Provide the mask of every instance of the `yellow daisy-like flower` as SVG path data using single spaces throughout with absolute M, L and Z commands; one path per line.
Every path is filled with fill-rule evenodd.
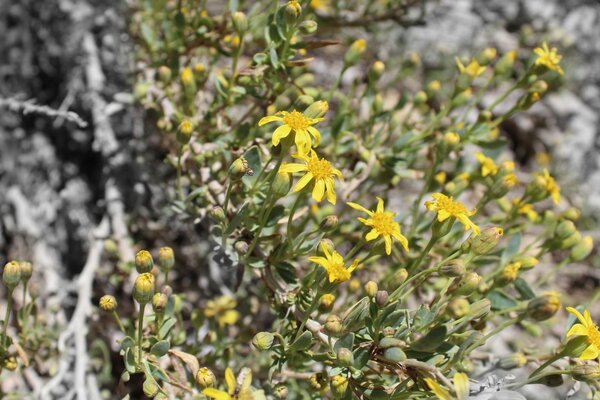
M 452 395 L 449 390 L 443 387 L 432 378 L 426 378 L 424 379 L 430 389 L 436 396 L 440 400 L 464 400 L 468 399 L 469 395 L 469 380 L 467 375 L 463 373 L 455 373 L 453 380 L 454 390 L 455 396 Z
M 574 336 L 585 336 L 589 345 L 578 358 L 585 360 L 600 358 L 600 331 L 591 318 L 589 311 L 585 310 L 583 315 L 577 310 L 571 307 L 567 307 L 567 311 L 577 317 L 580 323 L 573 325 L 567 333 L 567 337 Z
M 296 163 L 285 163 L 279 168 L 279 173 L 287 173 L 306 172 L 304 176 L 298 181 L 293 190 L 295 192 L 302 190 L 310 182 L 314 179 L 315 183 L 312 192 L 313 199 L 318 202 L 322 201 L 325 196 L 331 204 L 335 205 L 336 201 L 336 194 L 334 188 L 335 181 L 334 178 L 342 179 L 342 175 L 340 171 L 332 166 L 330 162 L 324 159 L 319 159 L 315 151 L 310 151 L 310 154 L 297 154 L 293 157 L 304 161 L 304 164 Z
M 223 295 L 215 299 L 208 301 L 204 311 L 205 318 L 215 318 L 219 326 L 231 325 L 236 323 L 240 316 L 239 312 L 235 310 L 237 303 L 233 297 L 227 295 Z
M 465 67 L 457 56 L 455 60 L 458 67 L 459 71 L 462 75 L 466 75 L 472 78 L 474 78 L 480 75 L 486 70 L 486 66 L 482 66 L 473 58 L 468 65 Z
M 366 219 L 362 218 L 358 218 L 359 221 L 365 225 L 372 228 L 365 238 L 368 242 L 377 239 L 380 235 L 384 238 L 386 254 L 390 255 L 391 253 L 392 237 L 399 241 L 406 251 L 408 251 L 408 241 L 406 237 L 401 234 L 400 226 L 394 219 L 396 214 L 392 212 L 384 210 L 384 200 L 378 197 L 377 196 L 378 203 L 375 211 L 371 211 L 356 203 L 350 202 L 347 203 L 350 207 L 368 214 L 370 218 Z
M 307 154 L 310 150 L 312 146 L 312 142 L 311 135 L 314 139 L 314 147 L 317 147 L 321 139 L 320 132 L 313 126 L 325 118 L 310 118 L 298 111 L 294 110 L 291 112 L 283 111 L 279 112 L 274 115 L 261 118 L 258 124 L 259 127 L 272 122 L 282 122 L 283 124 L 273 131 L 272 142 L 273 146 L 277 146 L 283 138 L 287 137 L 292 131 L 295 133 L 295 143 L 299 154 Z
M 560 188 L 553 177 L 552 177 L 547 169 L 544 169 L 542 173 L 536 174 L 543 179 L 545 187 L 547 191 L 550 195 L 554 203 L 557 204 L 560 202 Z
M 565 73 L 559 64 L 562 57 L 563 56 L 559 55 L 556 48 L 549 48 L 546 42 L 543 42 L 542 47 L 538 47 L 534 49 L 535 54 L 539 57 L 535 61 L 535 65 L 541 65 L 562 75 Z
M 477 236 L 480 232 L 480 228 L 468 218 L 476 213 L 475 209 L 471 211 L 467 210 L 461 202 L 454 201 L 452 197 L 449 197 L 441 193 L 434 193 L 432 196 L 434 200 L 425 202 L 426 208 L 431 211 L 437 211 L 437 221 L 442 222 L 449 218 L 455 218 L 464 225 L 465 230 L 471 229 Z
M 481 166 L 481 173 L 484 178 L 489 175 L 493 176 L 497 174 L 499 167 L 495 164 L 494 160 L 486 156 L 482 152 L 477 152 L 475 155 Z
M 227 368 L 225 372 L 225 379 L 227 387 L 227 391 L 223 391 L 212 387 L 206 388 L 202 391 L 202 394 L 210 398 L 218 400 L 249 400 L 253 399 L 252 390 L 251 388 L 252 376 L 250 369 L 244 369 L 241 375 L 243 374 L 243 380 L 239 388 L 238 387 L 234 373 L 230 368 Z
M 325 269 L 330 283 L 340 283 L 349 280 L 351 276 L 351 272 L 358 266 L 358 259 L 355 259 L 350 267 L 346 268 L 343 257 L 339 253 L 332 249 L 332 251 L 322 242 L 320 246 L 325 257 L 309 257 L 309 261 L 316 263 Z
M 532 222 L 535 222 L 538 218 L 538 214 L 535 210 L 532 204 L 526 203 L 521 203 L 519 199 L 513 199 L 513 203 L 515 207 L 518 207 L 517 212 L 518 214 L 522 215 L 526 215 L 528 219 Z

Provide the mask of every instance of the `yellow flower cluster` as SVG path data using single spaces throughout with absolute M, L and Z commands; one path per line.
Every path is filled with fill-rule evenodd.
M 557 49 L 553 47 L 554 48 L 549 48 L 546 42 L 543 42 L 542 47 L 538 47 L 534 49 L 535 54 L 539 57 L 535 61 L 535 65 L 541 65 L 562 75 L 565 73 L 559 64 L 561 60 L 562 56 L 558 54 Z
M 349 280 L 351 276 L 351 272 L 358 266 L 358 259 L 354 260 L 351 266 L 347 267 L 345 265 L 343 257 L 336 251 L 332 249 L 330 250 L 326 244 L 321 243 L 320 247 L 325 257 L 309 257 L 309 260 L 321 266 L 326 270 L 328 277 L 330 283 L 340 283 Z
M 477 210 L 467 210 L 461 202 L 453 200 L 453 198 L 440 193 L 434 193 L 432 196 L 434 200 L 425 202 L 426 208 L 431 211 L 437 211 L 437 219 L 439 222 L 443 222 L 449 218 L 456 218 L 459 222 L 463 224 L 466 230 L 471 229 L 477 236 L 480 232 L 480 228 L 469 219 L 469 217 L 475 214 Z

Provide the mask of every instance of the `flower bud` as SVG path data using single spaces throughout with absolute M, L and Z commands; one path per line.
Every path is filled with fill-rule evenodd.
M 449 291 L 457 295 L 468 295 L 476 290 L 481 280 L 481 276 L 474 272 L 469 272 L 462 276 L 458 283 L 452 285 Z
M 375 296 L 376 303 L 381 307 L 385 306 L 387 304 L 389 295 L 387 291 L 383 290 L 378 290 Z
M 485 229 L 478 235 L 474 237 L 471 246 L 470 250 L 474 253 L 478 255 L 484 255 L 490 252 L 499 242 L 503 235 L 503 229 L 498 227 L 490 227 Z
M 337 227 L 338 223 L 338 217 L 335 215 L 329 215 L 320 222 L 319 228 L 321 232 L 329 232 L 333 230 Z
M 350 349 L 341 347 L 343 348 L 338 349 L 337 354 L 337 359 L 339 364 L 344 367 L 349 367 L 353 365 L 354 361 L 354 357 L 352 352 Z
M 429 82 L 426 88 L 426 90 L 427 94 L 431 96 L 433 94 L 438 92 L 441 88 L 441 84 L 439 80 L 434 80 L 430 82 Z
M 392 362 L 401 362 L 406 360 L 407 358 L 406 354 L 404 352 L 401 348 L 397 347 L 391 347 L 384 350 L 383 357 L 388 360 Z
M 580 261 L 586 258 L 590 254 L 593 249 L 593 240 L 591 236 L 587 235 L 578 243 L 574 246 L 571 250 L 570 256 L 573 261 Z
M 578 209 L 574 207 L 570 207 L 561 215 L 568 220 L 575 221 L 579 219 L 581 215 L 581 211 Z
M 168 271 L 172 269 L 175 263 L 174 250 L 170 247 L 161 247 L 159 250 L 158 259 L 158 263 L 160 268 L 163 272 Z
M 383 99 L 381 95 L 380 94 L 376 94 L 373 99 L 372 107 L 374 115 L 375 114 L 380 114 L 383 110 Z
M 507 194 L 518 182 L 516 175 L 512 173 L 507 173 L 496 180 L 490 189 L 490 194 L 495 198 L 500 198 Z
M 152 305 L 153 309 L 156 313 L 160 313 L 164 311 L 166 307 L 168 301 L 168 297 L 166 294 L 162 293 L 158 292 L 160 293 L 155 293 L 152 298 Z
M 378 286 L 376 282 L 372 281 L 368 281 L 365 285 L 364 290 L 365 288 L 365 292 L 367 295 L 368 296 L 372 298 L 376 295 L 378 290 Z
M 359 279 L 357 278 L 353 278 L 349 281 L 348 286 L 348 290 L 350 293 L 354 293 L 358 291 L 360 289 L 361 283 Z
M 356 39 L 352 44 L 346 53 L 344 57 L 344 62 L 346 66 L 351 66 L 355 64 L 359 59 L 366 49 L 366 41 L 363 39 Z
M 304 115 L 309 118 L 320 118 L 324 116 L 327 112 L 329 108 L 328 102 L 321 100 L 313 103 L 304 110 Z
M 416 106 L 420 106 L 426 103 L 427 99 L 427 94 L 423 91 L 418 91 L 415 95 L 413 101 L 414 105 Z
M 556 227 L 555 232 L 554 232 L 556 237 L 563 240 L 566 239 L 576 232 L 577 230 L 574 223 L 572 221 L 568 220 L 562 220 Z
M 325 378 L 322 373 L 316 373 L 311 375 L 309 379 L 309 383 L 312 388 L 316 390 L 321 390 L 325 387 L 326 383 L 327 383 Z
M 165 83 L 169 83 L 171 80 L 172 76 L 172 72 L 170 68 L 166 66 L 163 65 L 158 68 L 158 78 L 161 82 Z
M 521 269 L 524 270 L 528 270 L 532 268 L 537 265 L 540 261 L 536 258 L 531 256 L 521 256 L 516 258 L 515 258 L 514 262 L 517 262 L 521 264 Z
M 545 93 L 548 89 L 548 85 L 545 81 L 541 80 L 537 80 L 539 81 L 534 82 L 532 86 L 530 87 L 529 92 L 532 93 L 537 93 L 541 94 Z
M 463 259 L 453 259 L 455 260 L 450 260 L 440 267 L 439 272 L 442 276 L 447 277 L 455 277 L 462 276 L 466 271 Z
M 527 316 L 532 319 L 538 321 L 543 321 L 548 319 L 555 315 L 560 308 L 561 304 L 559 297 L 553 293 L 550 293 L 537 297 L 529 301 L 526 312 Z
M 210 211 L 210 215 L 215 221 L 219 222 L 223 222 L 226 218 L 225 212 L 224 212 L 223 208 L 219 206 L 214 206 Z
M 249 244 L 245 241 L 237 241 L 234 245 L 234 247 L 236 251 L 238 254 L 243 256 L 246 255 L 249 249 Z
M 506 356 L 500 358 L 498 362 L 498 368 L 505 370 L 510 370 L 524 366 L 527 362 L 527 358 L 521 353 L 515 353 L 510 355 Z
M 19 262 L 19 263 L 21 275 L 21 279 L 26 285 L 32 275 L 33 269 L 31 262 L 25 261 L 24 261 Z
M 332 377 L 330 381 L 330 387 L 334 398 L 342 398 L 345 394 L 348 388 L 348 384 L 349 384 L 348 380 L 345 376 L 339 375 L 335 375 L 337 376 Z
M 288 194 L 290 190 L 292 185 L 292 181 L 290 173 L 277 173 L 277 174 L 273 182 L 272 189 L 273 193 L 278 196 L 282 197 Z
M 382 334 L 385 336 L 392 336 L 395 334 L 396 330 L 394 327 L 388 326 L 382 330 Z
M 105 295 L 100 298 L 99 303 L 99 307 L 102 311 L 107 312 L 112 312 L 116 310 L 117 306 L 117 301 L 115 297 L 111 295 Z
M 176 140 L 177 140 L 179 144 L 184 145 L 190 142 L 191 136 L 193 132 L 193 127 L 192 123 L 188 120 L 187 119 L 182 121 L 178 127 L 178 129 L 176 135 Z
M 392 291 L 394 290 L 404 283 L 408 277 L 408 272 L 405 268 L 401 268 L 395 272 L 389 280 L 388 289 Z
M 402 347 L 406 346 L 406 342 L 400 339 L 393 337 L 384 337 L 379 341 L 378 346 L 379 348 L 384 349 L 390 348 L 393 347 L 398 347 L 402 348 Z
M 485 297 L 484 299 L 477 301 L 470 305 L 470 308 L 468 313 L 470 318 L 474 320 L 476 319 L 480 319 L 486 316 L 491 310 L 491 301 Z
M 581 241 L 581 234 L 577 231 L 572 234 L 572 235 L 565 239 L 560 242 L 558 246 L 561 249 L 566 249 L 570 248 L 574 246 Z
M 201 367 L 198 371 L 195 377 L 196 382 L 201 388 L 214 387 L 216 380 L 216 378 L 213 372 L 209 369 L 205 367 Z
M 248 21 L 246 16 L 243 12 L 237 11 L 232 14 L 232 23 L 235 29 L 239 36 L 241 36 L 247 31 L 248 27 Z
M 151 271 L 154 265 L 152 255 L 146 250 L 142 250 L 136 253 L 135 260 L 135 264 L 137 272 L 141 274 L 146 273 Z
M 508 72 L 513 68 L 514 62 L 517 57 L 517 51 L 510 51 L 501 57 L 499 61 L 495 64 L 495 71 L 499 74 L 504 74 Z
M 588 382 L 600 382 L 600 369 L 598 363 L 593 361 L 586 361 L 576 364 L 572 369 L 572 376 L 575 380 L 579 381 Z
M 294 25 L 297 21 L 301 14 L 302 10 L 301 5 L 297 1 L 293 0 L 287 3 L 284 7 L 283 14 L 285 22 L 289 25 Z
M 259 350 L 268 350 L 272 347 L 274 340 L 274 336 L 272 333 L 268 332 L 259 332 L 254 336 L 252 340 L 252 344 Z
M 191 88 L 193 85 L 195 89 L 195 83 L 193 73 L 190 67 L 184 67 L 180 73 L 180 78 L 181 82 L 185 88 Z
M 368 76 L 370 80 L 375 81 L 376 81 L 381 77 L 385 70 L 385 64 L 381 61 L 375 61 L 369 71 Z
M 468 88 L 459 93 L 453 98 L 451 102 L 452 106 L 457 107 L 459 107 L 463 105 L 471 98 L 472 94 L 472 89 Z
M 276 399 L 278 399 L 282 400 L 287 398 L 288 394 L 288 389 L 285 385 L 281 384 L 279 385 L 278 385 L 273 389 L 273 393 Z
M 247 160 L 243 157 L 239 157 L 232 163 L 229 169 L 229 175 L 230 179 L 235 180 L 240 180 L 243 176 L 248 175 L 252 175 L 252 171 L 249 167 Z
M 318 25 L 316 21 L 312 20 L 307 20 L 305 21 L 304 21 L 299 24 L 299 28 L 300 32 L 304 35 L 308 35 L 312 34 L 316 32 L 318 28 Z
M 322 295 L 319 300 L 319 310 L 323 312 L 327 312 L 331 310 L 336 299 L 334 295 L 329 293 Z
M 448 303 L 448 307 L 447 309 L 450 316 L 456 319 L 463 317 L 469 313 L 470 305 L 469 301 L 463 297 L 458 297 L 453 299 Z
M 133 291 L 133 296 L 136 301 L 141 305 L 146 304 L 151 301 L 155 291 L 155 279 L 153 273 L 142 273 L 136 278 Z
M 488 64 L 495 58 L 497 54 L 497 50 L 494 48 L 489 47 L 484 49 L 481 53 L 479 58 L 482 65 L 484 65 Z
M 324 327 L 326 333 L 332 336 L 339 336 L 342 332 L 343 327 L 342 326 L 342 321 L 340 317 L 336 315 L 332 314 L 330 314 L 327 318 L 325 322 Z
M 204 73 L 206 69 L 206 68 L 203 63 L 195 63 L 193 67 L 193 71 L 197 78 L 201 78 L 201 77 Z
M 19 263 L 15 261 L 11 261 L 6 263 L 3 270 L 2 279 L 5 286 L 11 290 L 15 288 L 20 281 L 21 277 L 21 271 Z
M 496 277 L 495 281 L 499 286 L 504 286 L 515 281 L 518 276 L 518 272 L 522 265 L 518 262 L 514 262 L 505 266 L 498 276 Z

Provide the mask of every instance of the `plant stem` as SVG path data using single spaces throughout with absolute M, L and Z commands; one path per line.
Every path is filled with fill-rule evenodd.
M 7 307 L 2 330 L 1 343 L 0 343 L 3 347 L 4 346 L 6 339 L 6 334 L 12 309 L 13 301 L 13 295 L 14 287 L 8 289 L 8 292 Z
M 435 243 L 438 238 L 434 236 L 432 236 L 426 246 L 423 250 L 419 256 L 419 258 L 417 259 L 409 266 L 408 271 L 411 272 L 417 270 L 420 266 L 422 262 L 425 257 L 429 252 Z
M 142 337 L 143 323 L 145 310 L 147 303 L 143 303 L 145 304 L 140 304 L 140 309 L 138 319 L 138 361 L 141 365 L 142 359 Z
M 120 318 L 115 310 L 113 310 L 113 316 L 120 330 L 124 333 L 126 333 L 124 326 L 121 321 Z
M 183 195 L 181 187 L 182 164 L 181 161 L 182 161 L 183 147 L 181 144 L 178 149 L 177 166 L 176 190 L 177 194 L 177 198 L 181 201 L 183 200 Z
M 292 226 L 293 220 L 296 210 L 300 203 L 302 198 L 304 197 L 302 193 L 299 193 L 296 198 L 294 202 L 291 210 L 289 216 L 287 224 L 287 233 L 286 242 L 291 245 L 292 231 Z

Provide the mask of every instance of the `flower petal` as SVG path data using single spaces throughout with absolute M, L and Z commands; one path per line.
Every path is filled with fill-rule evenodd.
M 258 125 L 259 127 L 272 122 L 279 121 L 277 122 L 282 122 L 282 118 L 276 115 L 271 115 L 273 116 L 268 116 L 264 117 L 259 120 Z
M 354 209 L 364 212 L 371 216 L 373 215 L 373 212 L 358 204 L 353 202 L 347 202 L 346 204 Z
M 390 255 L 391 253 L 392 239 L 390 235 L 384 235 L 385 249 L 387 255 Z
M 375 229 L 373 228 L 365 237 L 365 238 L 367 241 L 371 241 L 377 239 L 379 236 L 379 232 Z
M 280 142 L 281 139 L 289 135 L 291 128 L 287 125 L 282 125 L 276 129 L 273 133 L 272 138 L 272 143 L 274 146 L 278 146 Z
M 303 189 L 313 178 L 313 177 L 312 173 L 308 172 L 307 172 L 297 183 L 293 190 L 295 192 L 297 192 Z
M 315 128 L 311 126 L 310 125 L 307 129 L 308 132 L 315 138 L 314 147 L 316 147 L 320 144 L 321 138 L 320 132 Z
M 230 400 L 231 396 L 227 393 L 223 391 L 213 388 L 205 388 L 202 392 L 202 394 L 208 397 L 218 400 Z
M 228 392 L 231 396 L 234 392 L 236 387 L 236 381 L 235 376 L 231 368 L 227 368 L 225 371 L 225 378 L 228 389 Z
M 385 212 L 384 211 L 384 200 L 378 197 L 377 196 L 377 200 L 378 200 L 376 212 L 381 213 Z
M 323 180 L 322 179 L 318 179 L 317 181 L 316 179 L 315 185 L 312 192 L 312 197 L 315 201 L 319 202 L 323 200 L 325 192 L 325 184 Z
M 305 164 L 295 163 L 286 163 L 282 164 L 278 172 L 281 173 L 293 173 L 298 172 L 307 171 L 307 167 Z

